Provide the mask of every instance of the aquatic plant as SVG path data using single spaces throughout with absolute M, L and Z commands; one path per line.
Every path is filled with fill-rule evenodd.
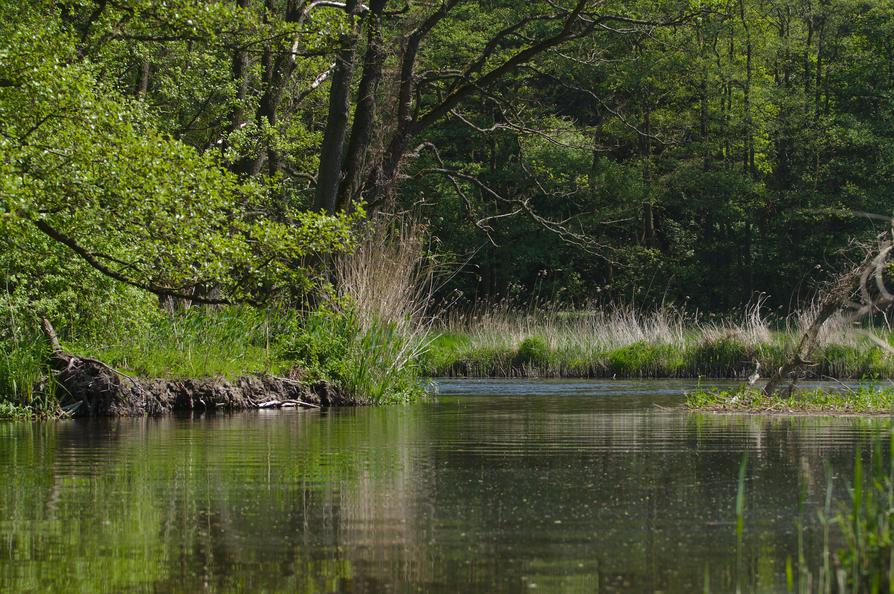
M 824 388 L 815 388 L 796 390 L 790 395 L 779 393 L 770 396 L 755 387 L 747 387 L 731 390 L 696 390 L 686 395 L 685 404 L 689 409 L 721 412 L 804 413 L 823 413 L 890 414 L 894 409 L 894 387 L 871 385 L 862 385 L 852 388 L 843 385 L 834 389 Z

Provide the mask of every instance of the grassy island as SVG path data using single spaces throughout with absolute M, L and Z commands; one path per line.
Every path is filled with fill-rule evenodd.
M 698 390 L 687 394 L 685 404 L 691 410 L 727 413 L 782 414 L 822 414 L 889 415 L 894 414 L 894 386 L 862 385 L 854 388 L 841 387 L 832 389 L 824 388 L 807 388 L 795 390 L 790 394 L 779 394 L 767 395 L 760 389 L 748 387 L 730 391 L 722 390 Z

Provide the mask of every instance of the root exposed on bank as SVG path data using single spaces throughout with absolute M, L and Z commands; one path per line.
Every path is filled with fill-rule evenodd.
M 44 319 L 43 330 L 52 348 L 51 364 L 62 414 L 73 416 L 134 416 L 159 415 L 177 411 L 203 411 L 208 410 L 231 411 L 266 408 L 299 407 L 315 408 L 358 404 L 326 382 L 307 383 L 295 377 L 281 377 L 265 374 L 242 376 L 233 381 L 222 378 L 170 379 L 131 377 L 95 359 L 80 357 L 64 351 L 50 322 Z

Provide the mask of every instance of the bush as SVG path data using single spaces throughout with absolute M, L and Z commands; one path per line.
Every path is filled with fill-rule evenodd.
M 516 365 L 530 367 L 544 368 L 549 365 L 551 356 L 551 351 L 545 340 L 539 337 L 532 336 L 524 339 L 519 345 L 515 359 Z
M 280 358 L 302 366 L 309 381 L 326 380 L 344 391 L 347 396 L 359 402 L 378 403 L 409 400 L 421 396 L 424 392 L 421 383 L 420 351 L 423 347 L 414 338 L 403 335 L 395 323 L 380 321 L 365 325 L 351 312 L 317 311 L 294 321 L 291 331 L 285 333 L 277 340 L 277 353 Z
M 610 373 L 625 377 L 633 377 L 676 376 L 681 372 L 686 362 L 682 352 L 676 346 L 663 344 L 652 344 L 641 341 L 614 350 L 608 353 L 608 364 Z

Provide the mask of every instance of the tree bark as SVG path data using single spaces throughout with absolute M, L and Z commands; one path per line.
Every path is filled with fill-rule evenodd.
M 335 212 L 339 185 L 342 177 L 342 160 L 349 116 L 350 92 L 355 60 L 355 47 L 359 32 L 355 17 L 359 12 L 359 0 L 348 0 L 346 9 L 352 22 L 347 33 L 342 36 L 334 70 L 331 79 L 328 116 L 322 144 L 317 179 L 315 202 L 315 209 L 331 213 Z
M 368 24 L 366 53 L 364 58 L 363 71 L 359 86 L 357 105 L 347 150 L 342 168 L 342 177 L 335 204 L 335 210 L 349 210 L 352 202 L 360 188 L 364 167 L 368 153 L 375 116 L 376 94 L 382 75 L 385 56 L 385 51 L 381 27 L 381 15 L 388 0 L 374 0 L 371 4 Z

